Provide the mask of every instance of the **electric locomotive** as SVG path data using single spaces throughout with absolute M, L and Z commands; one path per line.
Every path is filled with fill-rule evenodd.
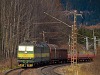
M 34 65 L 39 64 L 43 62 L 48 63 L 50 59 L 49 56 L 50 55 L 49 52 L 49 48 L 46 43 L 42 43 L 28 42 L 25 42 L 21 43 L 18 47 L 17 59 L 18 59 L 19 66 L 25 67 L 29 67 Z

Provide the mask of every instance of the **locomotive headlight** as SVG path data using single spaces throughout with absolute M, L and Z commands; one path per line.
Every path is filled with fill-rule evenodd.
M 24 52 L 27 53 L 27 51 Z

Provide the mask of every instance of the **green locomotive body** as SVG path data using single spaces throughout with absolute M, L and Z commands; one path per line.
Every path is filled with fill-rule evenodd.
M 49 48 L 47 44 L 45 43 L 36 43 L 25 42 L 21 43 L 18 47 L 17 59 L 18 59 L 19 66 L 24 67 L 31 67 L 37 64 L 44 63 L 48 63 L 50 59 L 50 53 L 49 55 L 50 51 L 49 53 Z

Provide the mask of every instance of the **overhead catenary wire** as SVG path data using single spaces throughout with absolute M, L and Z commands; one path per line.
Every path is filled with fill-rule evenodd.
M 62 23 L 60 22 L 42 22 L 38 23 L 32 23 L 35 24 L 51 24 Z
M 69 27 L 73 27 L 68 24 L 64 22 L 53 16 L 45 12 L 44 11 L 45 14 L 53 18 L 54 19 L 55 19 L 60 22 L 68 26 Z

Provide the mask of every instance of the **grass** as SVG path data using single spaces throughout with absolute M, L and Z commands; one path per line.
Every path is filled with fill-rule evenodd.
M 11 61 L 9 57 L 8 59 L 0 61 L 0 75 L 3 75 L 4 71 L 5 73 L 6 71 L 11 69 Z M 12 60 L 12 68 L 16 68 L 17 66 L 17 60 L 14 58 L 12 58 L 13 62 Z

